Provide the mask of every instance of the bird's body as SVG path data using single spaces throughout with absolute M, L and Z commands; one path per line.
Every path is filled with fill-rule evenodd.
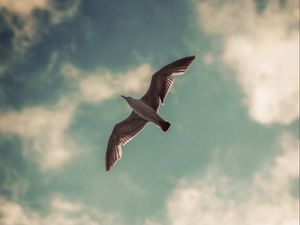
M 149 122 L 151 122 L 155 124 L 165 131 L 169 128 L 170 124 L 161 117 L 158 114 L 154 109 L 145 103 L 143 99 L 135 99 L 130 97 L 126 97 L 122 96 L 124 98 L 125 98 L 129 105 L 137 115 Z
M 121 145 L 125 145 L 141 131 L 148 122 L 152 122 L 158 126 L 164 131 L 168 130 L 171 124 L 158 115 L 159 106 L 163 103 L 166 96 L 175 80 L 175 76 L 183 74 L 196 56 L 189 56 L 176 61 L 164 67 L 153 75 L 151 81 L 149 88 L 145 95 L 141 99 L 137 99 L 122 96 L 133 110 L 127 118 L 120 123 L 116 124 L 109 139 L 106 154 L 106 171 L 109 171 L 121 157 L 122 153 Z

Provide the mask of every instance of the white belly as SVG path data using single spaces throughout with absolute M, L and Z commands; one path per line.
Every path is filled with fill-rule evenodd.
M 130 106 L 134 111 L 136 113 L 141 117 L 146 120 L 154 123 L 158 125 L 159 125 L 161 121 L 164 121 L 163 118 L 160 117 L 154 109 L 149 106 L 141 100 L 133 100 L 129 102 L 128 102 Z

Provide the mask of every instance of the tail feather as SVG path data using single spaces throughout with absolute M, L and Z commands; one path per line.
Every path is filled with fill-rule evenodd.
M 160 124 L 161 129 L 165 132 L 168 130 L 171 124 L 170 123 L 166 121 L 162 121 Z

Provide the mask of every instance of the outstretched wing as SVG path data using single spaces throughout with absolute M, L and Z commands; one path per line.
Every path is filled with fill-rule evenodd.
M 192 63 L 195 58 L 195 56 L 190 56 L 178 60 L 164 67 L 153 75 L 151 81 L 149 88 L 145 95 L 142 98 L 144 102 L 150 106 L 155 110 L 157 110 L 161 103 L 163 103 L 165 98 L 172 86 L 175 80 L 175 76 L 177 75 L 181 75 L 187 70 L 188 66 Z
M 126 144 L 140 132 L 144 127 L 147 122 L 147 121 L 142 118 L 139 116 L 133 111 L 132 112 L 126 119 L 119 123 L 115 125 L 112 132 L 110 137 L 109 140 L 106 153 L 106 160 L 105 165 L 107 173 L 121 157 L 122 153 L 121 144 L 124 145 Z

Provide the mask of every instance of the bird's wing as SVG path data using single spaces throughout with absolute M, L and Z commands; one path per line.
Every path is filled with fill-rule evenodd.
M 148 90 L 144 96 L 142 98 L 143 101 L 154 109 L 157 110 L 161 103 L 163 103 L 165 98 L 172 86 L 175 80 L 175 76 L 178 75 L 182 75 L 187 70 L 188 66 L 192 63 L 195 58 L 195 56 L 190 56 L 178 60 L 170 64 L 169 64 L 161 69 L 152 76 L 151 82 Z
M 109 140 L 106 153 L 106 161 L 105 163 L 106 171 L 108 171 L 113 167 L 117 160 L 121 159 L 122 153 L 121 144 L 124 145 L 126 144 L 140 132 L 144 127 L 147 122 L 147 121 L 142 118 L 133 111 L 132 112 L 126 119 L 119 123 L 115 125 L 112 132 L 110 137 Z

